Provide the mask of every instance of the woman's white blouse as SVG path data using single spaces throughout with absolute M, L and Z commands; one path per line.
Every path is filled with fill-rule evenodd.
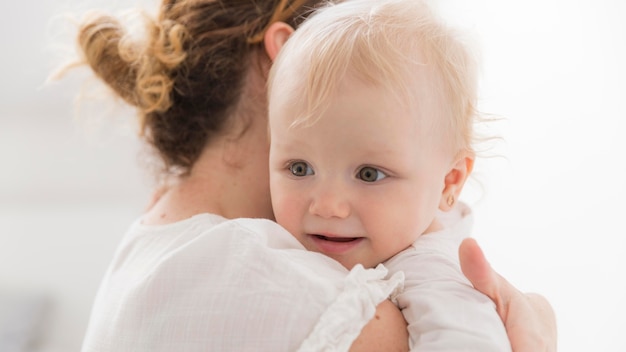
M 403 284 L 402 273 L 385 280 L 387 272 L 384 267 L 366 270 L 359 266 L 349 272 L 338 263 L 320 254 L 305 251 L 299 242 L 274 222 L 260 219 L 244 219 L 228 220 L 213 214 L 200 214 L 186 220 L 168 225 L 148 226 L 135 222 L 124 237 L 102 282 L 94 304 L 82 351 L 151 351 L 346 351 L 375 312 L 375 307 Z

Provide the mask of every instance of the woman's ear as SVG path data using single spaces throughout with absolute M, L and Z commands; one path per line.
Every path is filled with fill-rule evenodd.
M 439 209 L 443 211 L 447 211 L 451 210 L 459 198 L 465 182 L 471 173 L 474 163 L 474 155 L 471 153 L 462 153 L 445 177 L 444 182 L 444 188 L 440 202 Z
M 280 50 L 294 30 L 291 26 L 283 22 L 275 22 L 268 27 L 265 33 L 264 38 L 264 44 L 266 52 L 269 58 L 274 61 Z

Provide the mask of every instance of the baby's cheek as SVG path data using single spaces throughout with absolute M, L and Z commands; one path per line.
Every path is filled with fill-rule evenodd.
M 298 223 L 299 219 L 296 203 L 292 198 L 277 196 L 279 197 L 273 197 L 274 213 L 276 217 L 277 222 L 291 232 L 293 231 L 296 224 Z

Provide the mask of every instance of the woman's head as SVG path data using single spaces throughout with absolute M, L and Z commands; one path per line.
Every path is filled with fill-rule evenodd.
M 303 0 L 263 0 L 251 1 L 211 0 L 163 0 L 157 19 L 148 20 L 147 36 L 140 42 L 130 35 L 114 17 L 100 14 L 88 16 L 81 25 L 78 41 L 86 62 L 100 78 L 108 84 L 116 94 L 138 109 L 141 120 L 141 131 L 148 142 L 154 146 L 163 160 L 166 170 L 188 173 L 207 143 L 227 128 L 233 113 L 241 102 L 249 68 L 259 64 L 263 46 L 263 36 L 267 27 L 277 21 L 283 21 L 295 28 L 319 1 Z

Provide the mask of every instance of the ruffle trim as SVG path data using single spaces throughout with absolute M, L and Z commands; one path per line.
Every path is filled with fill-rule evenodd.
M 361 265 L 357 265 L 351 270 L 346 279 L 344 288 L 337 298 L 322 315 L 313 330 L 297 350 L 301 352 L 316 352 L 320 351 L 329 352 L 348 351 L 352 344 L 359 335 L 364 326 L 373 318 L 378 304 L 403 289 L 404 281 L 404 272 L 398 272 L 389 278 L 385 279 L 389 271 L 381 264 L 374 269 L 366 269 Z

